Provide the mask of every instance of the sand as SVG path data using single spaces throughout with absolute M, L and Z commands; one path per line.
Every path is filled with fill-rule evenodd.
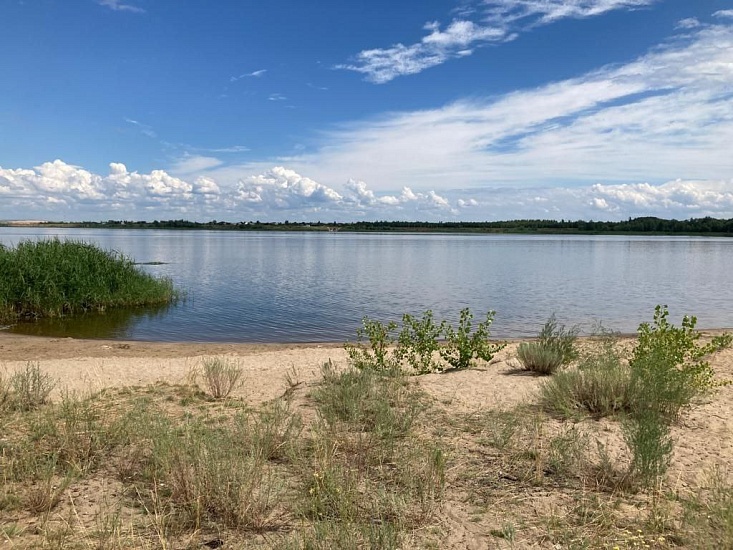
M 322 363 L 331 361 L 338 366 L 346 366 L 347 356 L 341 344 L 288 345 L 130 342 L 29 337 L 0 332 L 0 370 L 11 371 L 23 367 L 30 361 L 38 363 L 44 371 L 61 381 L 61 388 L 77 392 L 94 391 L 107 387 L 143 386 L 157 382 L 185 383 L 204 357 L 223 356 L 236 360 L 242 368 L 244 382 L 237 395 L 254 406 L 283 395 L 288 375 L 308 386 L 317 383 Z M 722 386 L 709 401 L 692 408 L 673 429 L 675 444 L 674 455 L 668 478 L 673 490 L 682 494 L 699 486 L 715 466 L 724 472 L 733 471 L 733 385 Z M 518 343 L 510 344 L 489 363 L 467 371 L 416 377 L 415 381 L 444 409 L 456 413 L 469 413 L 498 408 L 507 409 L 515 405 L 531 402 L 542 379 L 519 371 L 514 356 Z M 448 531 L 445 548 L 485 548 L 487 540 L 492 540 L 490 525 L 473 520 L 460 494 L 448 490 L 442 527 Z M 623 446 L 616 423 L 605 421 L 584 422 L 584 428 L 612 449 Z M 713 357 L 712 364 L 721 379 L 733 380 L 733 350 L 726 350 Z

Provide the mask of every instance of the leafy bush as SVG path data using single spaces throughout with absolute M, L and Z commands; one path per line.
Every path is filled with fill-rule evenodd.
M 669 314 L 666 306 L 656 306 L 652 324 L 642 323 L 638 330 L 638 341 L 630 358 L 632 400 L 635 411 L 652 409 L 674 420 L 683 408 L 689 407 L 695 399 L 710 392 L 717 384 L 714 378 L 715 374 L 706 358 L 713 353 L 731 345 L 731 334 L 726 334 L 713 338 L 711 342 L 705 345 L 698 344 L 700 334 L 695 329 L 697 318 L 684 315 L 680 328 L 670 324 L 667 318 Z
M 440 348 L 438 339 L 444 331 L 446 322 L 442 320 L 440 324 L 435 323 L 432 310 L 428 310 L 423 315 L 422 319 L 417 319 L 409 314 L 403 314 L 403 328 L 399 334 L 397 354 L 401 360 L 406 360 L 409 366 L 418 374 L 428 374 L 440 370 L 440 366 L 434 359 L 434 355 Z
M 395 343 L 394 333 L 397 328 L 397 324 L 393 322 L 385 324 L 365 316 L 362 320 L 362 326 L 357 331 L 357 344 L 348 343 L 344 346 L 352 364 L 359 369 L 370 368 L 378 370 L 393 370 L 399 363 L 399 359 L 391 348 Z M 368 346 L 364 341 L 368 341 Z
M 494 311 L 487 312 L 486 320 L 477 324 L 475 332 L 472 332 L 472 320 L 473 316 L 467 307 L 461 311 L 457 330 L 447 323 L 443 331 L 447 343 L 440 349 L 440 356 L 455 370 L 466 369 L 470 367 L 475 358 L 490 361 L 497 352 L 504 348 L 507 344 L 491 344 L 488 339 L 490 334 L 489 328 L 493 321 Z
M 495 312 L 489 311 L 485 320 L 477 325 L 476 330 L 472 332 L 472 315 L 467 307 L 460 314 L 459 327 L 455 329 L 445 321 L 436 324 L 432 311 L 427 310 L 420 320 L 408 314 L 403 315 L 403 325 L 396 339 L 394 335 L 399 327 L 395 322 L 383 323 L 364 316 L 361 327 L 357 331 L 357 344 L 348 343 L 344 346 L 352 365 L 359 369 L 369 369 L 392 373 L 402 370 L 405 361 L 414 374 L 425 374 L 444 371 L 446 367 L 435 361 L 434 353 L 439 352 L 440 357 L 453 369 L 468 369 L 474 359 L 490 360 L 496 352 L 504 348 L 506 344 L 492 344 L 488 341 L 489 331 Z M 445 339 L 445 344 L 441 346 L 438 339 L 442 335 Z

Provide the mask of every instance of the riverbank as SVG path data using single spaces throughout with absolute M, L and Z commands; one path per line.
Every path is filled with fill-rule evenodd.
M 733 386 L 721 386 L 713 397 L 694 407 L 673 427 L 674 455 L 663 485 L 652 491 L 613 490 L 603 486 L 566 450 L 557 446 L 588 438 L 588 459 L 597 467 L 596 444 L 604 446 L 614 464 L 626 462 L 618 421 L 609 419 L 566 422 L 546 416 L 536 409 L 536 394 L 544 379 L 519 370 L 515 357 L 517 342 L 512 342 L 490 361 L 470 370 L 408 378 L 420 404 L 414 425 L 416 445 L 387 465 L 387 470 L 408 464 L 421 445 L 439 445 L 444 462 L 444 488 L 425 497 L 419 517 L 399 526 L 401 543 L 414 548 L 637 548 L 722 547 L 704 518 L 689 516 L 690 510 L 712 498 L 711 483 L 732 491 L 718 476 L 733 471 Z M 116 418 L 138 401 L 170 418 L 174 426 L 198 418 L 213 425 L 237 411 L 263 411 L 280 402 L 304 424 L 300 437 L 316 437 L 320 411 L 316 394 L 323 385 L 322 365 L 330 360 L 336 371 L 346 369 L 346 354 L 340 344 L 290 345 L 127 342 L 26 337 L 0 332 L 0 370 L 7 374 L 35 363 L 58 383 L 51 400 L 58 402 L 65 395 L 92 396 L 95 412 Z M 236 528 L 210 521 L 198 526 L 172 525 L 176 508 L 146 511 L 153 494 L 127 483 L 118 462 L 125 457 L 118 451 L 98 451 L 111 453 L 87 473 L 71 478 L 52 509 L 41 514 L 27 511 L 25 496 L 13 501 L 9 484 L 0 490 L 0 547 L 31 548 L 65 536 L 65 546 L 97 544 L 102 525 L 116 548 L 197 548 L 207 541 L 220 540 L 229 548 L 295 548 L 308 537 L 323 536 L 333 544 L 332 534 L 313 532 L 313 525 L 331 525 L 329 516 L 302 516 L 299 475 L 318 476 L 320 470 L 301 472 L 301 458 L 277 455 L 266 476 L 282 476 L 276 485 L 281 498 L 268 513 L 265 527 Z M 192 373 L 209 357 L 220 357 L 242 368 L 242 383 L 227 401 L 214 401 L 193 390 Z M 711 362 L 719 378 L 733 380 L 733 349 L 718 353 Z M 8 436 L 26 428 L 11 417 L 0 418 L 6 429 L 0 443 L 8 446 Z M 160 503 L 168 502 L 165 483 L 160 484 Z M 296 455 L 315 451 L 306 444 Z M 327 490 L 327 485 L 315 484 L 311 491 Z M 335 444 L 346 445 L 343 433 Z

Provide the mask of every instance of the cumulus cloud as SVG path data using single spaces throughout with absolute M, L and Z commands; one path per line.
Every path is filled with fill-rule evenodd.
M 238 183 L 235 194 L 235 201 L 253 204 L 263 204 L 270 208 L 286 209 L 312 208 L 323 204 L 339 202 L 342 198 L 336 191 L 315 181 L 283 167 L 276 167 L 262 174 L 245 178 Z
M 715 17 L 722 18 L 726 18 L 733 19 L 733 9 L 730 9 L 726 10 L 719 10 L 713 13 L 714 18 Z
M 481 10 L 461 10 L 462 14 L 482 12 L 483 18 L 479 23 L 468 19 L 455 19 L 443 31 L 439 22 L 428 22 L 423 29 L 429 32 L 417 43 L 406 45 L 399 43 L 387 48 L 379 48 L 364 50 L 358 53 L 351 63 L 337 65 L 336 68 L 363 73 L 369 81 L 379 84 L 388 82 L 400 76 L 414 74 L 443 63 L 450 59 L 471 55 L 476 47 L 488 44 L 512 40 L 520 33 L 539 25 L 545 25 L 564 18 L 585 18 L 599 15 L 617 9 L 630 9 L 651 5 L 659 0 L 483 0 Z
M 683 219 L 706 216 L 733 218 L 733 180 L 673 180 L 657 185 L 649 183 L 602 183 L 573 187 L 499 187 L 423 192 L 406 187 L 397 193 L 377 193 L 364 182 L 350 179 L 338 190 L 282 166 L 241 178 L 236 185 L 225 185 L 208 176 L 199 176 L 191 182 L 173 176 L 162 170 L 154 170 L 148 174 L 130 172 L 123 163 L 112 163 L 105 177 L 57 159 L 31 169 L 0 169 L 0 219 L 16 219 L 20 211 L 27 217 L 44 217 L 48 219 L 164 219 L 182 217 L 201 220 L 213 219 L 246 220 L 251 219 L 312 221 L 323 218 L 350 221 L 360 219 L 448 220 L 461 219 L 490 220 L 527 218 L 582 219 L 622 219 L 629 216 L 654 216 Z

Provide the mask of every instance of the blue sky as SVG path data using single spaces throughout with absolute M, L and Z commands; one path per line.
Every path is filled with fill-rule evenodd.
M 680 218 L 733 215 L 733 0 L 429 0 L 421 2 L 274 1 L 146 0 L 6 0 L 0 6 L 4 30 L 0 66 L 0 219 L 81 219 L 310 220 L 490 220 L 515 218 L 614 219 L 645 215 Z

